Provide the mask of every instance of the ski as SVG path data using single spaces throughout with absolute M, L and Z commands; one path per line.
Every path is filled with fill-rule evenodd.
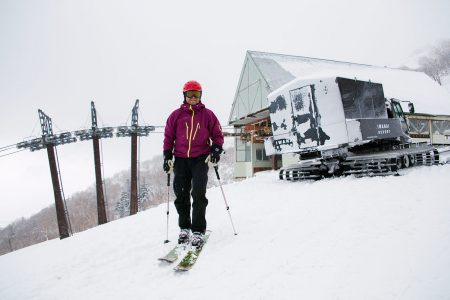
M 174 270 L 178 272 L 182 272 L 189 271 L 193 266 L 196 262 L 210 235 L 211 231 L 207 230 L 205 233 L 204 237 L 204 241 L 203 245 L 199 248 L 194 246 L 191 246 L 191 248 L 181 260 L 178 264 L 174 269 Z
M 188 244 L 178 244 L 172 248 L 172 250 L 168 252 L 165 256 L 158 258 L 158 260 L 166 262 L 171 263 L 175 262 L 178 258 L 181 251 L 186 249 L 187 245 Z

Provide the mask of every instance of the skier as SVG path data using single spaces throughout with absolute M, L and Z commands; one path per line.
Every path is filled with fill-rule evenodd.
M 170 173 L 173 166 L 174 174 L 173 187 L 176 197 L 175 204 L 179 217 L 178 221 L 180 229 L 178 243 L 188 243 L 192 230 L 192 246 L 202 247 L 204 241 L 204 234 L 207 226 L 205 215 L 208 202 L 206 195 L 206 189 L 208 178 L 208 161 L 215 167 L 219 161 L 224 139 L 219 121 L 213 112 L 205 107 L 201 101 L 202 87 L 197 81 L 187 81 L 183 88 L 184 101 L 180 107 L 171 113 L 166 122 L 163 146 L 164 163 L 163 168 L 166 173 Z M 190 192 L 193 198 L 192 207 L 192 221 L 191 218 L 191 209 Z

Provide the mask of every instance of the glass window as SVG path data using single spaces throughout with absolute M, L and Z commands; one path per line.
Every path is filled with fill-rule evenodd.
M 382 85 L 377 83 L 368 82 L 337 77 L 337 80 L 341 95 L 346 119 L 375 118 L 387 118 L 387 114 L 386 110 Z
M 236 152 L 236 162 L 250 162 L 251 160 L 251 155 L 250 150 L 251 152 L 251 146 L 249 141 L 243 140 L 238 136 L 235 140 L 236 144 L 235 146 Z
M 256 160 L 261 161 L 268 161 L 269 159 L 269 157 L 267 156 L 264 148 L 260 149 L 256 149 Z
M 400 119 L 402 130 L 406 133 L 408 133 L 408 126 L 406 122 L 402 108 L 399 102 L 397 102 L 393 100 L 391 100 L 394 117 Z
M 409 123 L 410 132 L 414 134 L 429 134 L 429 122 L 428 120 L 418 119 L 408 119 Z
M 432 129 L 434 134 L 439 134 L 443 135 L 446 134 L 450 134 L 450 121 L 442 120 L 436 120 L 432 121 Z

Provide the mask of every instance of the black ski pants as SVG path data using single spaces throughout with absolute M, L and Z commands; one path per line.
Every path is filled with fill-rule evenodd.
M 204 233 L 206 229 L 206 220 L 205 216 L 208 203 L 206 196 L 206 189 L 208 178 L 208 165 L 205 161 L 207 155 L 203 155 L 196 158 L 182 158 L 176 157 L 174 165 L 174 175 L 173 186 L 176 197 L 176 199 L 174 203 L 179 216 L 179 227 L 182 229 L 190 229 L 194 232 L 200 232 Z M 193 199 L 192 206 L 192 222 L 191 219 L 191 203 L 190 198 L 191 194 Z

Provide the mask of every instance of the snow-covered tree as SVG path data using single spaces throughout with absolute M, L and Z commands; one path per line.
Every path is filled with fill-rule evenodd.
M 129 215 L 130 209 L 130 193 L 128 192 L 122 192 L 118 202 L 117 202 L 115 210 L 119 215 L 120 217 L 121 218 L 125 216 Z
M 150 195 L 150 188 L 148 184 L 146 182 L 144 177 L 143 182 L 140 186 L 138 196 L 138 211 L 140 211 L 144 210 L 148 207 L 150 200 L 151 202 Z
M 443 40 L 437 47 L 433 47 L 428 55 L 419 58 L 419 70 L 425 73 L 442 86 L 442 80 L 441 80 L 443 76 L 449 75 L 450 71 L 450 40 Z

